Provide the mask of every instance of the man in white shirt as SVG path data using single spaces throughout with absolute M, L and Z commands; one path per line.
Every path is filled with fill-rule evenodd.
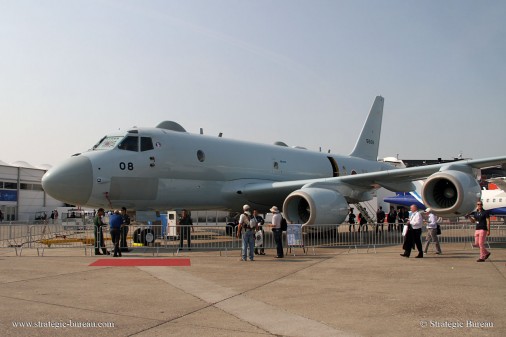
M 282 236 L 281 223 L 282 217 L 277 207 L 278 206 L 273 206 L 270 210 L 273 214 L 272 220 L 272 224 L 271 225 L 274 238 L 276 244 L 277 252 L 276 258 L 283 258 L 284 256 L 283 248 L 282 243 Z
M 442 253 L 438 239 L 437 234 L 437 219 L 436 215 L 432 213 L 430 208 L 428 208 L 424 211 L 428 214 L 427 222 L 427 226 L 426 224 L 427 230 L 426 243 L 424 251 L 427 254 L 430 243 L 432 241 L 434 242 L 436 249 L 436 254 L 440 255 Z
M 403 247 L 405 253 L 400 255 L 404 257 L 409 258 L 412 249 L 414 243 L 419 253 L 415 258 L 423 258 L 423 253 L 421 240 L 421 236 L 423 221 L 422 215 L 418 211 L 418 207 L 414 204 L 410 206 L 411 214 L 407 222 L 408 230 L 406 234 Z

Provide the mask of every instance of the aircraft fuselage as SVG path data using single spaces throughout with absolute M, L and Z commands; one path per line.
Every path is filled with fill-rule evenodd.
M 59 184 L 67 184 L 68 190 L 60 199 L 68 203 L 91 207 L 115 208 L 124 206 L 130 209 L 142 210 L 190 209 L 240 209 L 244 203 L 250 203 L 253 207 L 265 210 L 274 205 L 282 205 L 288 193 L 274 193 L 257 198 L 242 192 L 250 183 L 277 182 L 322 178 L 392 169 L 392 165 L 346 156 L 341 156 L 276 145 L 268 145 L 155 128 L 139 128 L 120 134 L 107 136 L 114 145 L 109 148 L 100 144 L 97 148 L 73 157 L 57 168 L 57 172 L 49 171 L 44 178 L 46 182 L 52 179 L 51 175 L 58 174 Z M 78 161 L 91 169 L 75 170 Z M 138 145 L 135 151 L 122 143 L 129 143 Z M 70 174 L 64 174 L 67 166 Z M 77 190 L 73 194 L 70 189 Z

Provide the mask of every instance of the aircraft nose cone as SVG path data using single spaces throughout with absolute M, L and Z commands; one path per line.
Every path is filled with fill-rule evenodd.
M 92 189 L 93 180 L 92 166 L 90 160 L 86 157 L 80 156 L 70 158 L 62 164 L 51 169 L 43 176 L 42 181 L 43 189 L 52 197 L 58 200 L 74 205 L 85 205 L 90 197 Z

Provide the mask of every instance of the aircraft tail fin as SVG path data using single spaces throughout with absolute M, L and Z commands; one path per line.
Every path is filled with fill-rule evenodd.
M 377 96 L 372 106 L 367 119 L 362 129 L 362 131 L 350 156 L 356 157 L 369 160 L 376 161 L 378 157 L 381 130 L 384 102 L 384 98 L 380 96 Z

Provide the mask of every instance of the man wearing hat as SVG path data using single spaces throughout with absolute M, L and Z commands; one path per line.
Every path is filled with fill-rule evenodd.
M 274 206 L 269 210 L 273 213 L 272 222 L 271 226 L 275 241 L 277 250 L 277 254 L 276 258 L 283 258 L 284 256 L 282 242 L 282 234 L 281 223 L 282 217 L 277 207 L 278 206 Z
M 440 246 L 437 235 L 437 225 L 438 227 L 436 215 L 432 213 L 430 208 L 426 208 L 425 212 L 427 216 L 427 231 L 426 242 L 424 252 L 427 254 L 430 243 L 432 241 L 434 242 L 436 249 L 436 254 L 440 255 L 442 252 Z
M 242 261 L 247 261 L 248 250 L 249 248 L 249 255 L 250 261 L 254 261 L 254 247 L 255 239 L 256 221 L 251 221 L 250 205 L 243 205 L 243 213 L 240 217 L 236 235 L 237 239 L 241 232 L 242 236 Z

